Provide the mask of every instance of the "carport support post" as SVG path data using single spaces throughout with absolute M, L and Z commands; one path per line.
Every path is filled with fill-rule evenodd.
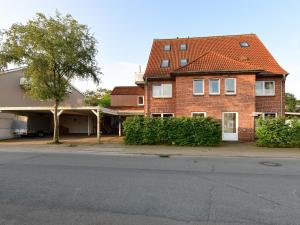
M 96 110 L 92 110 L 92 111 L 97 117 L 97 141 L 100 145 L 101 141 L 101 130 L 100 132 L 101 126 L 100 128 L 101 120 L 101 112 L 99 108 Z
M 119 116 L 119 128 L 118 126 L 119 130 L 119 135 L 121 138 L 122 134 L 122 129 L 121 116 Z

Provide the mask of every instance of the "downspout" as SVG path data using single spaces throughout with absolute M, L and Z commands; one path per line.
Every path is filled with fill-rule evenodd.
M 148 81 L 146 76 L 145 81 L 145 88 L 146 102 L 146 114 L 147 118 L 149 114 L 149 96 L 148 92 L 149 94 L 148 89 Z
M 286 78 L 286 74 L 283 74 L 283 76 L 281 82 L 281 105 L 280 103 L 281 107 L 281 117 L 284 116 L 283 111 L 284 107 L 283 109 L 283 97 L 286 97 L 282 95 L 284 94 L 282 93 L 283 89 L 283 83 L 285 83 Z

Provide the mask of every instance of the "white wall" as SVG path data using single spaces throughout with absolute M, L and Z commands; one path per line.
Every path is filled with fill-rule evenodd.
M 5 139 L 13 138 L 14 137 L 12 129 L 12 127 L 14 116 L 13 114 L 1 113 L 0 114 L 0 140 Z
M 87 134 L 88 130 L 88 117 L 86 116 L 77 116 L 79 115 L 74 116 L 70 115 L 62 115 L 60 118 L 60 125 L 69 129 L 69 133 L 72 134 L 72 133 L 74 134 L 78 133 L 79 134 Z

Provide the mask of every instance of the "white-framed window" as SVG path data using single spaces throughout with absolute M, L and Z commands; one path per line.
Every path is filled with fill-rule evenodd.
M 180 66 L 184 66 L 188 64 L 188 59 L 187 58 L 183 58 L 181 59 L 180 60 Z
M 144 104 L 144 96 L 138 96 L 138 104 L 139 106 L 143 106 Z
M 204 95 L 204 80 L 202 79 L 196 79 L 198 80 L 193 80 L 193 94 L 196 95 Z
M 192 112 L 191 115 L 193 117 L 206 117 L 207 115 L 207 113 L 205 112 Z
M 274 96 L 275 94 L 275 81 L 256 81 L 256 96 Z
M 152 89 L 152 96 L 155 98 L 171 98 L 172 96 L 172 84 L 153 84 Z
M 209 79 L 209 94 L 212 95 L 219 95 L 220 93 L 220 79 Z
M 161 62 L 161 68 L 165 68 L 169 67 L 170 61 L 169 59 L 163 59 Z
M 225 78 L 225 94 L 228 95 L 235 95 L 236 93 L 236 78 Z
M 164 118 L 169 117 L 174 117 L 174 113 L 152 113 L 151 116 L 154 117 L 160 117 Z

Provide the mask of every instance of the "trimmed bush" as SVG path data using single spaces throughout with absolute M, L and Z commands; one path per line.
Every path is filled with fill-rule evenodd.
M 221 140 L 221 126 L 220 122 L 214 119 L 210 118 L 177 118 L 171 117 L 167 118 L 147 117 L 128 117 L 123 124 L 125 136 L 125 142 L 128 144 L 148 144 L 152 145 L 159 144 L 178 145 L 185 146 L 214 146 L 220 144 Z
M 300 147 L 300 120 L 287 120 L 284 118 L 268 118 L 264 120 L 260 119 L 259 121 L 259 126 L 256 130 L 256 138 L 257 138 L 256 142 L 258 146 L 269 147 Z

